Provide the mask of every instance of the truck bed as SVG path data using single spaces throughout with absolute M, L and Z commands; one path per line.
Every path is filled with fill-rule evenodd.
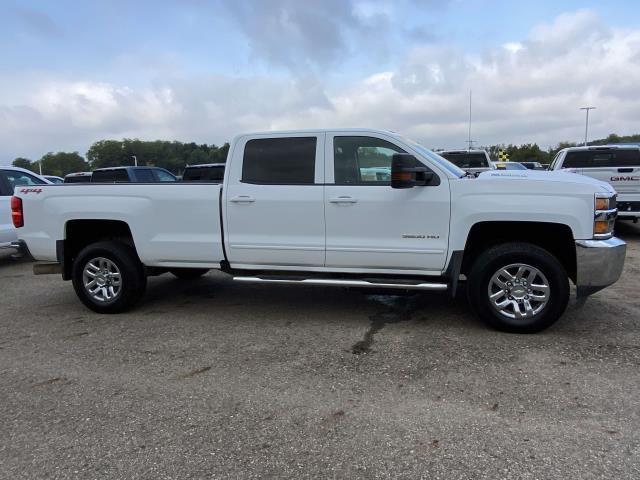
M 25 219 L 37 229 L 24 230 L 22 238 L 27 242 L 31 253 L 40 260 L 57 261 L 56 242 L 65 238 L 64 231 L 69 220 L 103 220 L 122 221 L 129 225 L 135 246 L 141 260 L 146 266 L 171 267 L 218 267 L 224 258 L 220 221 L 220 199 L 221 185 L 188 183 L 158 183 L 154 184 L 92 184 L 50 185 L 21 189 Z

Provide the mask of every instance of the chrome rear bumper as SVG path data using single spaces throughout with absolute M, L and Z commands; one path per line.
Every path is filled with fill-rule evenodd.
M 577 273 L 576 277 L 577 296 L 582 297 L 590 295 L 616 282 L 622 273 L 626 252 L 626 243 L 615 237 L 605 240 L 576 240 L 576 249 Z
M 20 258 L 26 256 L 30 256 L 28 249 L 25 243 L 21 240 L 14 241 L 0 244 L 0 251 L 6 251 L 12 252 L 12 256 L 16 258 Z

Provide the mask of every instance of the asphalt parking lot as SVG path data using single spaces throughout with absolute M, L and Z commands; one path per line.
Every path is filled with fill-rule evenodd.
M 440 478 L 640 478 L 640 226 L 622 224 L 618 234 L 630 244 L 622 281 L 579 305 L 574 298 L 563 320 L 538 335 L 512 335 L 490 331 L 472 317 L 464 301 L 434 295 L 400 296 L 369 295 L 341 289 L 236 284 L 217 272 L 190 283 L 165 275 L 151 279 L 145 301 L 133 312 L 115 316 L 95 315 L 80 304 L 70 284 L 55 276 L 32 276 L 30 263 L 0 259 L 0 478 Z

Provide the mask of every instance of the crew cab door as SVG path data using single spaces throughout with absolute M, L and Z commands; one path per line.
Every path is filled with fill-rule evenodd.
M 224 192 L 226 254 L 232 267 L 243 268 L 266 268 L 270 266 L 290 267 L 303 266 L 323 266 L 325 258 L 325 227 L 323 194 L 324 172 L 324 134 L 282 134 L 241 137 L 233 144 Z
M 325 175 L 327 182 L 325 189 L 326 233 L 326 266 L 365 269 L 404 270 L 419 270 L 426 273 L 439 273 L 444 267 L 447 253 L 450 211 L 450 195 L 448 178 L 431 165 L 420 164 L 431 169 L 440 180 L 438 186 L 422 186 L 404 189 L 392 189 L 390 185 L 392 156 L 396 153 L 412 153 L 407 145 L 400 145 L 397 139 L 391 136 L 337 132 L 327 133 L 325 150 L 327 158 Z

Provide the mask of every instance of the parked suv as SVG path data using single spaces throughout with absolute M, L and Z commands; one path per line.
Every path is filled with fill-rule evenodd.
M 172 173 L 162 168 L 157 167 L 139 166 L 128 166 L 124 167 L 114 167 L 97 169 L 92 172 L 91 183 L 145 183 L 168 182 L 174 182 L 178 180 Z
M 17 241 L 17 235 L 12 221 L 11 208 L 11 197 L 14 193 L 15 187 L 20 186 L 31 187 L 50 183 L 43 178 L 25 169 L 14 167 L 0 167 L 0 249 L 11 247 L 11 243 Z
M 593 178 L 607 182 L 613 186 L 618 193 L 617 204 L 619 218 L 631 219 L 636 223 L 640 215 L 640 147 L 636 145 L 605 145 L 603 146 L 594 146 L 572 147 L 561 150 L 556 156 L 550 168 L 552 170 L 558 170 L 563 169 L 589 176 Z
M 453 163 L 460 168 L 470 173 L 478 174 L 492 169 L 492 164 L 488 153 L 484 150 L 444 150 L 436 153 Z
M 207 164 L 191 165 L 186 167 L 182 176 L 182 182 L 209 182 L 220 183 L 224 180 L 225 163 L 213 163 Z

